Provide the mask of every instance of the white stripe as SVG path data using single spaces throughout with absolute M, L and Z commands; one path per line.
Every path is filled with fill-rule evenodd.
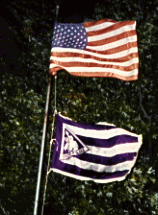
M 88 32 L 100 30 L 104 29 L 117 23 L 110 22 L 106 22 L 104 23 L 103 23 L 89 27 L 85 27 L 86 31 Z
M 57 64 L 61 62 L 80 62 L 95 63 L 109 65 L 127 66 L 129 66 L 135 63 L 138 63 L 139 62 L 138 57 L 134 58 L 131 59 L 131 60 L 124 62 L 115 62 L 103 61 L 99 61 L 91 58 L 87 58 L 73 57 L 67 57 L 65 58 L 61 57 L 57 57 L 51 56 L 51 58 L 50 59 L 55 61 L 56 65 Z
M 63 129 L 67 126 L 69 129 L 77 135 L 84 136 L 84 137 L 88 137 L 100 139 L 108 139 L 112 137 L 114 137 L 120 135 L 129 135 L 135 137 L 139 137 L 139 135 L 133 133 L 125 130 L 126 129 L 118 128 L 114 128 L 107 130 L 100 130 L 90 129 L 86 129 L 70 125 L 63 123 Z
M 102 40 L 108 38 L 119 35 L 119 34 L 124 33 L 128 31 L 131 31 L 135 29 L 135 24 L 133 25 L 124 26 L 121 28 L 117 29 L 110 32 L 105 33 L 100 35 L 92 36 L 88 36 L 88 40 L 89 42 Z M 131 34 L 127 33 L 127 39 L 129 34 L 130 35 Z
M 141 142 L 139 142 L 134 143 L 130 143 L 120 144 L 114 146 L 110 148 L 101 147 L 91 146 L 87 145 L 89 149 L 86 153 L 89 154 L 97 155 L 101 156 L 110 157 L 120 154 L 127 153 L 134 153 L 139 151 L 137 150 L 139 150 L 141 146 Z
M 91 180 L 96 182 L 97 183 L 108 183 L 116 181 L 120 181 L 124 180 L 129 173 L 128 173 L 124 176 L 115 178 L 107 179 L 95 179 L 88 177 L 75 175 L 75 174 L 70 173 L 54 168 L 49 169 L 57 173 L 70 177 L 80 180 L 84 180 L 88 181 Z
M 110 123 L 104 122 L 99 122 L 95 124 L 98 125 L 102 125 L 107 126 L 105 125 L 109 126 L 113 126 L 116 127 L 116 125 Z
M 131 161 L 125 161 L 125 162 L 110 166 L 101 164 L 98 164 L 81 160 L 75 157 L 71 157 L 70 159 L 64 160 L 59 160 L 62 162 L 66 164 L 76 166 L 82 169 L 87 170 L 92 170 L 96 172 L 105 173 L 103 172 L 109 173 L 113 173 L 118 171 L 122 171 L 131 169 L 135 162 L 135 158 Z
M 51 49 L 52 54 L 54 52 L 63 53 L 61 52 L 65 53 L 63 52 L 67 53 L 66 52 L 79 54 L 83 54 L 83 55 L 85 54 L 98 57 L 105 58 L 113 59 L 118 58 L 124 57 L 132 53 L 138 53 L 138 48 L 136 47 L 131 48 L 127 50 L 117 53 L 108 55 L 93 53 L 92 52 L 83 50 L 75 49 L 65 48 L 55 47 Z
M 114 42 L 103 45 L 97 46 L 88 46 L 88 44 L 86 48 L 92 50 L 100 51 L 104 51 L 110 49 L 111 49 L 127 44 L 131 42 L 136 42 L 137 40 L 137 36 L 133 36 L 131 37 L 125 38 Z
M 71 72 L 78 73 L 76 72 L 88 73 L 99 72 L 103 72 L 103 73 L 105 72 L 118 75 L 122 76 L 127 77 L 133 76 L 138 74 L 138 69 L 136 69 L 132 71 L 125 72 L 121 70 L 110 68 L 109 70 L 109 68 L 93 67 L 65 67 L 60 65 L 61 68 L 65 70 L 66 70 L 71 73 Z M 50 68 L 53 68 L 57 66 L 57 64 L 50 64 Z

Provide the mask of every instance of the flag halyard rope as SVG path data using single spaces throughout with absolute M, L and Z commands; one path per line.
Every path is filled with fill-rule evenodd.
M 50 158 L 51 154 L 52 144 L 54 144 L 55 139 L 53 139 L 54 127 L 55 122 L 55 118 L 57 113 L 56 102 L 57 92 L 56 88 L 57 90 L 57 75 L 55 75 L 55 89 L 54 104 L 54 109 L 53 120 L 51 128 L 52 127 L 51 135 L 50 144 L 49 153 L 48 160 L 47 169 L 45 183 L 43 197 L 42 209 L 41 214 L 42 215 L 44 214 L 44 209 L 46 197 L 47 186 L 48 182 L 48 176 L 51 171 L 50 170 Z
M 50 172 L 50 158 L 51 154 L 52 144 L 54 143 L 55 139 L 51 139 L 50 142 L 49 156 L 48 159 L 47 170 L 45 183 L 43 197 L 42 209 L 41 214 L 42 215 L 44 214 L 44 209 L 46 197 L 47 186 L 48 182 L 48 176 Z
M 54 101 L 55 99 L 54 103 L 55 101 L 54 110 L 55 115 L 57 112 L 56 102 L 57 98 L 57 75 L 55 75 L 55 96 Z

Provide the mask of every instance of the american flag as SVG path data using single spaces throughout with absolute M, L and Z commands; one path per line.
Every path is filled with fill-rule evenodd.
M 119 22 L 108 19 L 102 19 L 102 20 L 77 24 L 71 23 L 56 23 L 54 27 L 52 46 L 51 53 L 50 64 L 50 68 L 49 72 L 54 76 L 58 70 L 65 70 L 71 74 L 75 76 L 90 77 L 106 77 L 117 78 L 126 81 L 132 81 L 138 79 L 138 65 L 139 67 L 138 52 L 137 38 L 136 27 L 136 21 L 127 21 Z
M 117 127 L 115 125 L 107 124 L 108 123 L 92 125 L 82 123 L 78 123 L 73 121 L 69 118 L 65 117 L 58 113 L 57 115 L 56 138 L 53 155 L 53 161 L 50 169 L 57 173 L 77 179 L 82 180 L 91 180 L 98 183 L 105 183 L 124 180 L 130 172 L 136 161 L 138 154 L 138 152 L 142 144 L 142 135 L 138 135 Z

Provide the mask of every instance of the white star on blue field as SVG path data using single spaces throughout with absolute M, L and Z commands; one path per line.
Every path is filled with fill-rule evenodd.
M 54 29 L 52 45 L 52 49 L 54 47 L 71 48 L 82 49 L 83 51 L 86 47 L 87 43 L 87 36 L 86 31 L 83 25 L 84 24 L 66 24 L 56 23 Z

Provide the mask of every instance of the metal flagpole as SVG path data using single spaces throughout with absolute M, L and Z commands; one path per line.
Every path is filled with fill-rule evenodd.
M 43 129 L 43 134 L 41 144 L 41 150 L 40 155 L 39 166 L 37 180 L 36 193 L 35 198 L 34 215 L 37 215 L 38 213 L 38 209 L 39 197 L 40 189 L 41 179 L 42 171 L 43 161 L 45 145 L 47 126 L 48 117 L 49 107 L 51 91 L 52 83 L 51 85 L 52 81 L 52 78 L 50 74 L 49 78 L 47 94 L 46 104 L 45 109 L 45 113 Z M 56 10 L 56 21 L 57 19 L 59 7 L 59 5 L 57 5 Z
M 39 164 L 38 174 L 37 181 L 36 194 L 35 198 L 34 215 L 37 215 L 38 210 L 39 196 L 41 180 L 42 170 L 43 161 L 44 153 L 45 144 L 46 136 L 47 124 L 48 118 L 49 104 L 50 100 L 51 84 L 52 80 L 51 75 L 50 75 L 49 79 L 47 95 L 45 110 L 44 124 L 43 127 L 43 134 L 41 144 L 41 148 Z

